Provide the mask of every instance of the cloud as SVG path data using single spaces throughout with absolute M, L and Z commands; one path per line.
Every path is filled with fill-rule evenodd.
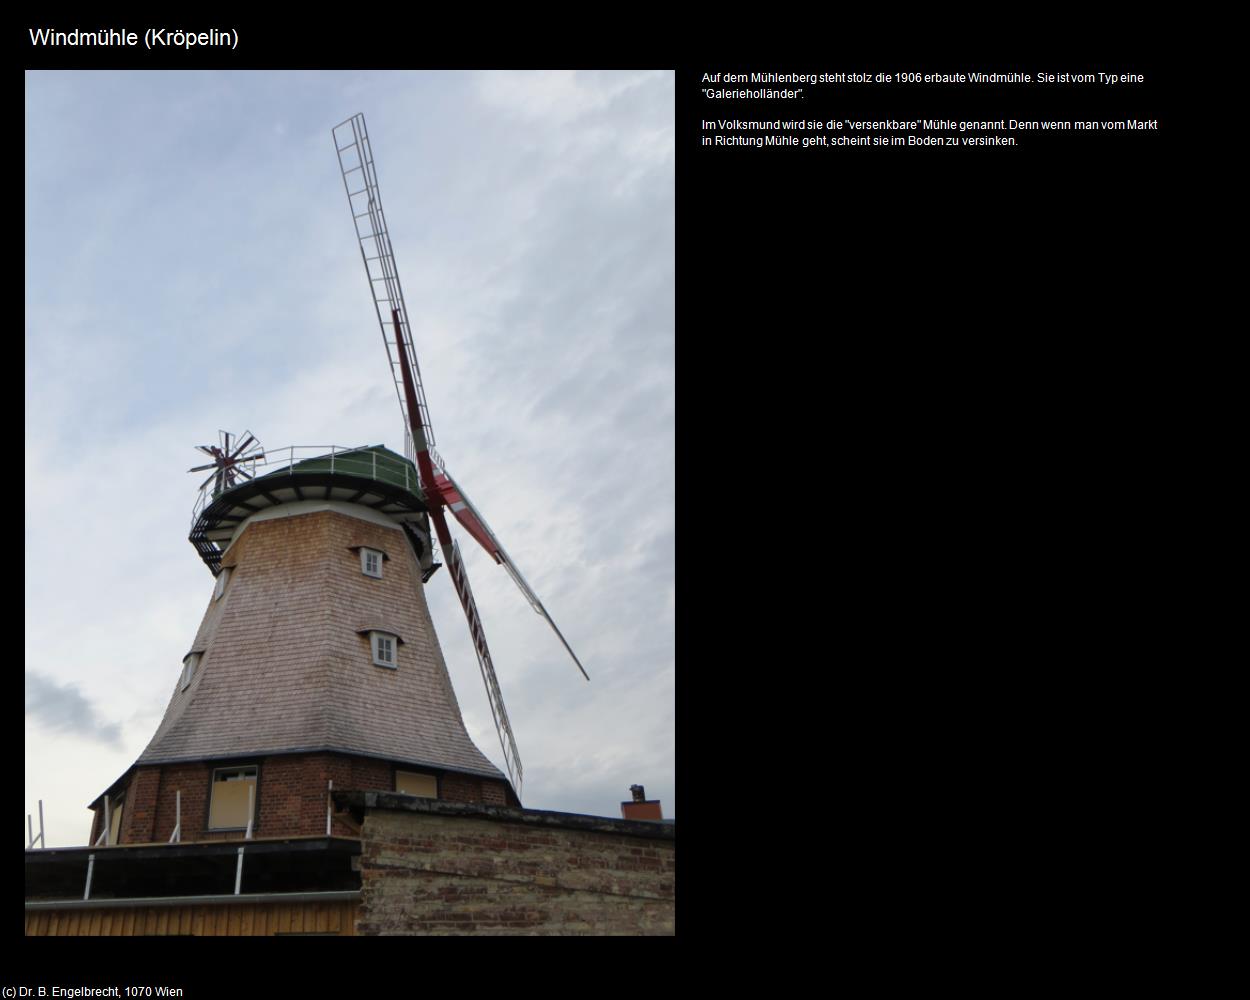
M 103 743 L 110 746 L 121 746 L 121 730 L 117 723 L 107 722 L 100 717 L 90 701 L 72 684 L 62 686 L 38 674 L 25 671 L 25 713 L 53 731 L 72 733 L 86 739 Z

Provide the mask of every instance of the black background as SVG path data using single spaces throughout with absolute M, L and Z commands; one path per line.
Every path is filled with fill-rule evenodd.
M 697 786 L 694 817 L 683 801 L 683 828 L 702 841 L 723 821 L 727 802 L 779 823 L 776 834 L 800 878 L 786 887 L 836 913 L 848 950 L 887 948 L 896 935 L 936 942 L 957 927 L 980 940 L 1021 949 L 1054 909 L 1077 937 L 1127 904 L 1149 913 L 1153 890 L 1137 876 L 1143 842 L 1158 831 L 1157 731 L 1139 705 L 1156 669 L 1128 650 L 1159 627 L 1128 605 L 1158 560 L 1151 517 L 1166 456 L 1176 445 L 1176 383 L 1186 377 L 1182 260 L 1189 251 L 1184 124 L 1174 106 L 1181 69 L 1160 44 L 1098 42 L 1073 29 L 1064 41 L 1044 42 L 1034 34 L 982 43 L 842 46 L 816 57 L 714 53 L 678 74 L 681 594 L 708 587 L 684 605 L 680 631 L 684 699 L 697 719 L 696 754 L 716 735 L 717 753 L 736 747 L 752 760 L 750 776 L 723 796 L 701 790 L 704 759 L 682 777 Z M 700 119 L 746 118 L 1158 119 L 1160 132 L 1017 132 L 1017 147 L 716 148 L 699 146 Z M 1134 71 L 1146 78 L 1135 86 L 821 86 L 804 101 L 726 103 L 702 99 L 701 71 Z M 685 851 L 682 871 L 717 880 Z M 743 619 L 727 629 L 721 609 L 738 606 Z
M 27 68 L 219 68 L 653 67 L 676 69 L 677 252 L 678 768 L 683 810 L 676 942 L 710 954 L 727 938 L 823 939 L 829 963 L 875 960 L 906 975 L 900 952 L 928 954 L 955 929 L 1011 955 L 1058 904 L 1080 934 L 1100 906 L 1132 902 L 1133 829 L 1144 810 L 1145 766 L 1123 750 L 1134 725 L 1123 698 L 1141 678 L 1106 628 L 1120 617 L 1124 576 L 1145 563 L 1139 533 L 1145 464 L 1167 431 L 1168 377 L 1179 329 L 1173 318 L 1185 241 L 1183 122 L 1175 102 L 1181 72 L 1164 35 L 1144 37 L 1127 23 L 1094 33 L 1087 21 L 1008 27 L 1000 20 L 942 31 L 895 14 L 878 26 L 737 23 L 723 10 L 706 33 L 679 39 L 663 21 L 552 21 L 447 27 L 414 10 L 413 23 L 212 18 L 241 28 L 238 53 L 31 50 L 24 28 L 141 22 L 34 20 L 14 29 Z M 1017 133 L 1017 147 L 764 149 L 701 147 L 702 118 L 1158 118 L 1159 132 Z M 699 93 L 703 73 L 856 71 L 1134 71 L 1147 79 L 1136 86 L 826 86 L 799 102 L 708 102 Z M 49 970 L 90 980 L 201 984 L 196 996 L 223 995 L 223 944 L 24 940 L 21 965 L 34 983 Z M 373 940 L 354 948 L 245 940 L 260 978 L 353 985 L 367 993 L 404 982 L 434 949 L 408 942 Z M 672 972 L 650 955 L 574 973 L 511 950 L 518 963 L 490 974 L 567 986 L 672 981 Z M 481 989 L 486 970 L 441 963 L 460 942 L 439 942 L 434 971 Z M 963 952 L 938 949 L 955 969 Z

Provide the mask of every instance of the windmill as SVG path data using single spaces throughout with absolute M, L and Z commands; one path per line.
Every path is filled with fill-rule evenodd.
M 444 509 L 505 569 L 535 611 L 547 621 L 587 682 L 589 677 L 575 653 L 463 488 L 452 478 L 434 447 L 435 441 L 414 348 L 410 325 L 378 186 L 376 167 L 363 114 L 354 115 L 331 130 L 372 298 L 404 422 L 406 455 L 416 466 L 431 521 L 469 627 L 509 775 L 520 793 L 522 767 L 458 543 L 452 539 Z
M 213 486 L 211 493 L 215 496 L 234 487 L 241 480 L 249 480 L 253 478 L 256 463 L 264 460 L 265 456 L 261 446 L 249 430 L 240 438 L 236 436 L 232 447 L 231 433 L 219 430 L 219 442 L 218 446 L 206 445 L 195 446 L 199 450 L 215 459 L 212 463 L 191 468 L 189 472 L 193 473 L 211 469 L 216 470 L 198 487 L 202 490 L 212 482 Z

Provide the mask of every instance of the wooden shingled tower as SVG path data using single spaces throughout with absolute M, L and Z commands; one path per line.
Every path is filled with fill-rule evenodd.
M 412 461 L 382 447 L 270 450 L 240 466 L 233 486 L 211 476 L 196 505 L 191 540 L 216 578 L 200 627 L 190 644 L 161 723 L 137 762 L 96 801 L 91 843 L 105 845 L 318 836 L 355 834 L 349 818 L 332 814 L 331 790 L 374 789 L 454 801 L 519 806 L 511 780 L 476 747 L 466 731 L 426 602 L 424 584 L 437 568 L 430 542 L 429 515 Z

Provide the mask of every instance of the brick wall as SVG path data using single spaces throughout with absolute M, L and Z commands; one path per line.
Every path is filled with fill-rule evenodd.
M 151 842 L 157 811 L 161 772 L 160 767 L 145 767 L 137 769 L 131 779 L 126 793 L 120 835 L 120 843 L 132 843 Z
M 335 790 L 369 790 L 394 791 L 394 764 L 383 760 L 329 753 L 281 755 L 237 760 L 237 764 L 259 763 L 256 836 L 269 837 L 325 834 L 327 782 L 333 780 Z M 222 762 L 199 762 L 137 768 L 127 785 L 121 844 L 168 842 L 175 825 L 177 792 L 181 790 L 182 841 L 242 838 L 242 832 L 209 831 L 207 827 L 210 790 L 213 768 Z M 439 782 L 442 798 L 454 801 L 505 805 L 509 796 L 506 784 L 497 780 L 445 773 Z M 356 837 L 358 830 L 343 817 L 333 818 L 332 835 Z M 101 819 L 93 821 L 94 836 L 99 834 Z
M 674 933 L 674 886 L 675 858 L 673 829 L 662 831 L 650 825 L 589 817 L 570 817 L 585 822 L 569 827 L 547 818 L 565 815 L 532 811 L 424 804 L 400 809 L 365 808 L 363 825 L 362 902 L 356 933 L 363 935 L 433 934 L 548 935 L 666 935 Z M 498 818 L 511 815 L 519 821 Z
M 461 774 L 450 774 L 444 774 L 440 782 L 440 798 L 444 800 L 468 803 L 485 803 L 497 805 L 508 805 L 508 795 L 506 783 L 500 781 Z
M 209 787 L 211 780 L 212 768 L 208 763 L 196 763 L 165 765 L 160 768 L 162 773 L 152 840 L 156 842 L 167 842 L 172 834 L 175 824 L 176 808 L 176 792 L 181 790 L 181 819 L 182 823 L 181 840 L 199 839 L 207 824 Z

